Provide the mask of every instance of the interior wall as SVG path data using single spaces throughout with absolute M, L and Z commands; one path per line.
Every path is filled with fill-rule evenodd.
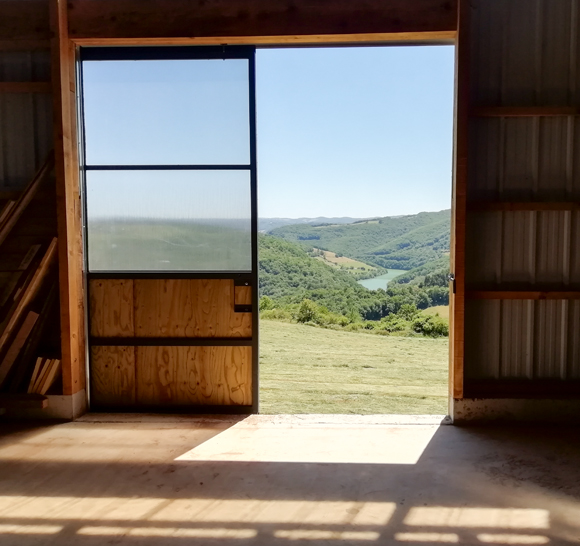
M 576 205 L 580 195 L 580 120 L 575 109 L 580 103 L 580 74 L 578 70 L 580 21 L 577 0 L 471 0 L 470 5 L 470 86 L 469 155 L 467 185 L 466 294 L 464 388 L 465 398 L 504 399 L 518 399 L 579 398 L 580 392 L 576 380 L 580 379 L 580 303 L 577 291 L 580 286 L 580 213 Z M 476 416 L 487 412 L 480 403 Z

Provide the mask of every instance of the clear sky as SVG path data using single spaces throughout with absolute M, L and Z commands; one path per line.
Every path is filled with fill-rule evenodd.
M 454 47 L 448 46 L 430 47 L 388 47 L 264 49 L 257 50 L 257 117 L 259 217 L 384 216 L 440 210 L 450 207 Z M 138 164 L 248 164 L 248 63 L 242 60 L 182 61 L 117 61 L 84 63 L 84 81 L 87 163 L 100 165 Z M 248 217 L 248 177 L 218 172 L 116 172 L 88 173 L 89 215 L 94 216 L 138 216 L 186 218 L 217 217 L 227 218 Z
M 292 217 L 342 216 L 363 217 L 408 214 L 450 208 L 451 194 L 454 47 L 450 46 L 416 47 L 381 47 L 290 49 L 263 49 L 257 51 L 257 95 L 259 174 L 259 213 L 261 217 Z

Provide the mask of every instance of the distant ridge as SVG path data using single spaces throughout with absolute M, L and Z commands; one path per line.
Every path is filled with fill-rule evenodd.
M 259 218 L 258 223 L 258 228 L 260 232 L 266 233 L 274 229 L 290 225 L 306 224 L 310 225 L 317 224 L 348 224 L 365 220 L 369 220 L 370 218 L 333 217 L 321 217 L 311 218 L 304 217 L 300 218 Z

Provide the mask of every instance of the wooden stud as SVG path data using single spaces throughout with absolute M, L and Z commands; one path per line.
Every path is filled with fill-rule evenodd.
M 473 117 L 551 117 L 574 116 L 580 115 L 580 108 L 574 107 L 477 107 L 472 110 Z
M 12 93 L 16 94 L 29 93 L 48 94 L 52 92 L 52 86 L 51 82 L 0 82 L 0 93 Z
M 52 39 L 51 43 L 55 157 L 56 192 L 59 245 L 59 270 L 61 325 L 61 340 L 63 387 L 63 394 L 71 395 L 85 388 L 85 342 L 83 264 L 81 205 L 79 189 L 79 172 L 77 142 L 76 95 L 75 67 L 76 57 L 76 48 L 68 38 L 67 0 L 50 0 L 50 12 Z
M 465 257 L 466 235 L 466 213 L 468 170 L 469 101 L 470 91 L 469 80 L 470 20 L 469 13 L 470 5 L 468 0 L 459 0 L 458 35 L 456 46 L 456 70 L 454 146 L 454 160 L 451 239 L 451 271 L 456 276 L 450 295 L 450 396 L 456 399 L 463 398 L 464 364 L 465 308 Z
M 466 294 L 468 299 L 506 300 L 575 300 L 580 299 L 580 291 L 570 291 L 562 290 L 558 291 L 538 290 L 469 290 Z
M 48 407 L 48 400 L 46 396 L 34 394 L 0 394 L 0 408 L 19 409 L 44 409 Z
M 542 202 L 510 202 L 488 201 L 477 201 L 468 203 L 467 207 L 469 211 L 478 212 L 501 212 L 524 211 L 580 211 L 580 202 L 552 202 L 548 201 Z
M 201 0 L 77 0 L 69 0 L 70 38 L 81 45 L 171 45 L 193 43 L 252 43 L 332 43 L 335 39 L 344 44 L 350 40 L 359 42 L 382 41 L 394 35 L 402 41 L 453 39 L 457 23 L 457 0 L 367 0 L 363 3 L 350 0 L 325 0 L 314 2 L 306 0 L 226 0 L 217 3 Z

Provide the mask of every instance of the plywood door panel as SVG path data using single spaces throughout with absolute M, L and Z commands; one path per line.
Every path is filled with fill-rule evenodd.
M 135 335 L 134 328 L 133 280 L 121 279 L 96 279 L 89 282 L 90 302 L 90 332 L 92 336 L 103 337 L 131 337 Z
M 252 290 L 251 286 L 235 286 L 235 305 L 252 305 Z
M 91 402 L 96 405 L 105 406 L 130 406 L 135 404 L 135 351 L 135 347 L 123 347 L 119 346 L 107 347 L 93 346 L 91 350 Z
M 176 405 L 250 405 L 252 401 L 252 347 L 138 347 L 137 352 L 137 404 L 167 406 Z
M 234 313 L 234 281 L 227 279 L 210 280 L 188 279 L 170 279 L 154 280 L 134 280 L 135 302 L 135 336 L 140 337 L 252 337 L 252 320 L 251 313 Z

